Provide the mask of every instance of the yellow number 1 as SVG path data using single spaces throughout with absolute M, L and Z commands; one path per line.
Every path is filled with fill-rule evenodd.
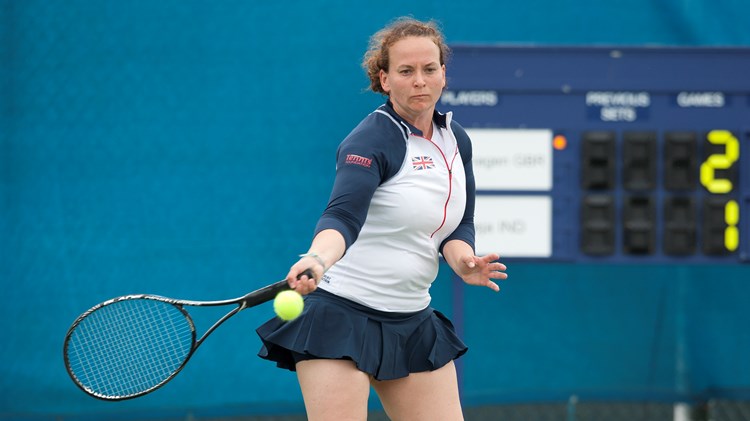
M 740 211 L 739 210 L 739 203 L 735 200 L 729 200 L 725 206 L 725 222 L 727 225 L 724 238 L 725 246 L 728 251 L 732 252 L 737 250 L 739 243 L 739 231 L 738 227 Z
M 715 178 L 715 170 L 721 170 L 728 169 L 739 159 L 739 141 L 730 131 L 724 130 L 713 130 L 707 134 L 707 139 L 711 144 L 718 145 L 724 145 L 725 149 L 723 154 L 715 154 L 711 155 L 701 164 L 700 171 L 700 178 L 701 182 L 709 192 L 717 194 L 723 194 L 731 192 L 733 188 L 732 181 L 727 179 L 719 179 Z

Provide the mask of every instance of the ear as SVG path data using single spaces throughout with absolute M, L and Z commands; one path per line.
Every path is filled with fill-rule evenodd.
M 385 71 L 381 69 L 379 73 L 380 82 L 381 86 L 386 93 L 390 93 L 390 88 L 388 80 L 388 76 L 386 72 Z
M 446 68 L 445 64 L 443 64 L 442 66 L 441 64 L 443 80 L 442 87 L 444 90 L 447 85 Z

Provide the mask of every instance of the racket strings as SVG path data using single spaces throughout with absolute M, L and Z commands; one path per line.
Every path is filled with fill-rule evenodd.
M 194 329 L 190 320 L 179 308 L 171 304 L 151 299 L 127 299 L 103 306 L 82 319 L 71 335 L 67 345 L 67 351 L 69 370 L 77 382 L 95 394 L 107 398 L 126 397 L 142 393 L 160 385 L 179 369 L 190 353 L 194 342 Z

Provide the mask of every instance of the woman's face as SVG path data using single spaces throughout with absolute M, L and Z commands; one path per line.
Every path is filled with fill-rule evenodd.
M 433 111 L 445 85 L 445 66 L 440 64 L 440 49 L 429 37 L 408 37 L 394 43 L 389 50 L 389 71 L 380 70 L 381 87 L 388 93 L 396 111 L 413 124 L 419 117 L 428 115 L 431 121 Z

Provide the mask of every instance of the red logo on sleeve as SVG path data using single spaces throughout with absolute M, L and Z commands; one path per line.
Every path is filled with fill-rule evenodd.
M 348 154 L 345 160 L 345 164 L 351 164 L 358 165 L 362 166 L 366 168 L 370 168 L 372 163 L 372 159 L 353 154 Z

